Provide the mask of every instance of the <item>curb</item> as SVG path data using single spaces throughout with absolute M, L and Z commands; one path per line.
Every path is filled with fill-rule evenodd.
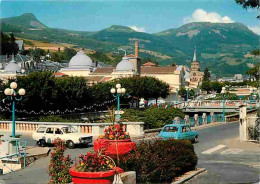
M 186 176 L 182 179 L 178 181 L 173 182 L 170 184 L 180 184 L 184 183 L 192 178 L 197 175 L 201 173 L 206 171 L 206 169 L 204 168 L 197 168 L 198 170 L 191 174 L 187 176 Z

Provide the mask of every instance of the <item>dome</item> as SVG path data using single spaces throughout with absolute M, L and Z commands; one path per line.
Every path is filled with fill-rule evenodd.
M 5 67 L 4 72 L 7 73 L 21 73 L 21 69 L 19 65 L 15 62 L 13 58 L 12 59 Z
M 82 51 L 78 51 L 76 55 L 72 57 L 69 63 L 69 68 L 77 68 L 88 69 L 92 69 L 93 67 L 93 63 L 90 57 L 89 57 Z
M 122 61 L 119 62 L 116 67 L 116 71 L 123 72 L 121 71 L 125 72 L 130 71 L 134 71 L 135 69 L 134 65 L 132 65 L 134 64 L 128 61 L 130 60 L 126 57 L 124 57 L 123 56 Z

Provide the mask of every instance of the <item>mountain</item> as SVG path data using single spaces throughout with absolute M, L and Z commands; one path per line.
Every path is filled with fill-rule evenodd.
M 74 44 L 78 45 L 78 47 L 82 47 L 104 52 L 117 52 L 119 47 L 127 49 L 128 53 L 132 53 L 134 48 L 134 42 L 137 41 L 140 43 L 140 56 L 144 58 L 146 57 L 154 58 L 162 65 L 171 64 L 173 61 L 179 64 L 185 64 L 189 65 L 193 55 L 194 47 L 196 46 L 198 59 L 201 63 L 202 69 L 209 66 L 211 71 L 219 75 L 231 74 L 227 67 L 237 68 L 231 71 L 231 73 L 239 73 L 248 69 L 248 63 L 256 63 L 258 58 L 246 58 L 244 55 L 251 52 L 259 47 L 259 36 L 254 33 L 244 25 L 239 23 L 218 23 L 198 22 L 186 24 L 178 28 L 166 30 L 158 33 L 152 34 L 137 32 L 128 27 L 119 25 L 112 25 L 111 27 L 98 31 L 91 32 L 89 31 L 78 31 L 54 28 L 50 28 L 42 23 L 31 13 L 26 13 L 20 16 L 1 19 L 1 30 L 4 32 L 14 32 L 15 36 L 19 37 L 47 42 L 58 42 Z M 219 71 L 219 67 L 224 67 L 225 69 Z
M 38 20 L 37 19 L 32 13 L 25 13 L 20 16 L 8 18 L 1 19 L 1 23 L 7 24 L 15 26 L 27 28 L 32 29 L 43 29 L 48 28 Z

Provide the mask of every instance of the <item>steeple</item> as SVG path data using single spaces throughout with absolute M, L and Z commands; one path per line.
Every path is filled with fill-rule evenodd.
M 197 58 L 196 60 L 196 45 L 195 47 L 193 59 L 193 60 L 191 61 L 196 62 Z

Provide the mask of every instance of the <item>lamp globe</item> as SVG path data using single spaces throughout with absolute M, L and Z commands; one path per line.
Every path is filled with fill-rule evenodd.
M 121 88 L 123 89 L 121 90 L 123 94 L 127 91 L 126 90 L 125 88 Z
M 117 91 L 115 90 L 117 89 L 113 88 L 109 91 L 113 94 Z
M 26 93 L 25 89 L 21 88 L 21 90 L 20 88 L 18 92 L 20 96 L 26 95 L 24 94 Z
M 16 89 L 17 87 L 17 83 L 16 82 L 12 82 L 10 85 L 10 86 L 12 89 Z
M 9 96 L 10 94 L 11 96 L 11 89 L 9 88 L 7 88 L 4 90 L 4 94 Z
M 121 84 L 116 84 L 116 88 L 118 89 L 121 88 Z

